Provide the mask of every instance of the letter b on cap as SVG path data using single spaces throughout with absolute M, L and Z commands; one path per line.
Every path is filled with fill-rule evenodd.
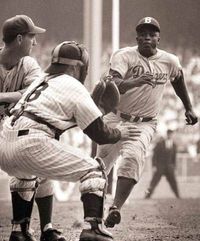
M 147 17 L 144 19 L 144 23 L 151 23 L 152 20 L 151 17 Z

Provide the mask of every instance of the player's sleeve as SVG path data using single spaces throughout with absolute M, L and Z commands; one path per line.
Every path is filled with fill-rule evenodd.
M 102 114 L 92 99 L 90 95 L 86 90 L 85 93 L 83 88 L 82 95 L 82 96 L 76 104 L 74 115 L 77 124 L 89 138 L 99 144 L 115 143 L 120 140 L 121 136 L 121 133 L 117 128 L 113 129 L 109 127 L 103 122 L 102 118 Z
M 121 49 L 121 50 L 116 51 L 111 57 L 110 62 L 110 69 L 117 72 L 121 75 L 122 78 L 124 78 L 129 68 L 129 63 L 128 56 L 126 52 L 126 51 Z
M 76 100 L 75 108 L 74 112 L 74 116 L 76 120 L 77 125 L 83 130 L 88 126 L 96 119 L 99 117 L 103 116 L 102 115 L 101 111 L 100 111 L 92 99 L 88 91 L 88 94 L 87 92 L 83 87 L 82 92 L 81 94 L 80 92 L 80 97 L 78 101 Z
M 43 75 L 45 75 L 44 74 L 41 69 L 39 65 L 35 59 L 29 56 L 25 56 L 23 60 L 24 76 L 22 84 L 22 90 L 19 92 L 23 93 L 31 83 Z
M 172 55 L 170 56 L 171 66 L 170 77 L 170 81 L 173 82 L 175 78 L 180 76 L 182 68 L 182 66 L 181 65 L 178 57 L 174 55 Z

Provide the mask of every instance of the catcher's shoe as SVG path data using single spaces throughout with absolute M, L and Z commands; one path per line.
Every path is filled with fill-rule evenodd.
M 120 223 L 121 219 L 121 215 L 119 209 L 115 206 L 113 206 L 109 208 L 109 212 L 107 217 L 105 221 L 105 226 L 111 228 L 113 228 L 115 225 Z
M 102 232 L 101 230 L 97 229 L 83 229 L 80 235 L 80 237 L 79 241 L 113 241 L 113 238 L 111 234 L 107 232 Z
M 65 237 L 63 236 L 61 232 L 55 229 L 49 229 L 44 232 L 42 232 L 40 239 L 40 241 L 66 241 Z
M 9 241 L 37 241 L 32 234 L 27 231 L 26 234 L 24 234 L 20 231 L 12 231 L 10 235 Z

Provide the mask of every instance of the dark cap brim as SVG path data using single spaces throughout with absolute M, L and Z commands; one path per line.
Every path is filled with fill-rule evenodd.
M 142 23 L 144 24 L 140 24 L 136 27 L 136 31 L 138 32 L 142 30 L 144 28 L 150 26 L 159 32 L 160 32 L 160 28 L 157 26 L 153 24 L 149 23 Z
M 64 73 L 66 69 L 66 65 L 62 64 L 51 64 L 45 69 L 45 73 L 52 74 L 60 74 Z
M 40 34 L 46 32 L 46 29 L 36 26 L 34 26 L 33 30 L 28 33 L 35 34 Z

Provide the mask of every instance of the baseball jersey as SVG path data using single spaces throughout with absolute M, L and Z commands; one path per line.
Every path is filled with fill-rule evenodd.
M 37 89 L 30 97 L 28 101 L 25 106 L 25 111 L 32 113 L 40 117 L 47 122 L 57 128 L 61 130 L 65 130 L 76 124 L 83 130 L 88 126 L 96 119 L 103 115 L 95 104 L 86 88 L 77 80 L 69 75 L 64 74 L 62 75 L 46 76 L 42 86 Z M 26 97 L 38 84 L 38 83 L 43 81 L 43 78 L 36 81 L 29 87 L 15 107 L 12 112 L 21 107 Z
M 160 106 L 160 102 L 162 98 L 165 86 L 168 81 L 173 81 L 175 77 L 179 75 L 180 71 L 182 68 L 179 61 L 178 57 L 163 50 L 158 49 L 156 54 L 148 58 L 145 57 L 140 54 L 137 45 L 133 47 L 126 47 L 119 50 L 114 53 L 111 58 L 110 64 L 110 68 L 120 73 L 124 81 L 130 77 L 137 78 L 141 75 L 145 73 L 149 73 L 153 74 L 153 81 L 155 82 L 155 86 L 153 87 L 147 84 L 145 84 L 139 87 L 135 87 L 129 90 L 125 93 L 121 94 L 121 98 L 118 110 L 122 112 L 141 117 L 154 117 L 158 114 Z
M 23 93 L 26 88 L 36 79 L 40 76 L 41 76 L 42 72 L 40 67 L 35 59 L 29 56 L 26 56 L 20 59 L 20 61 L 13 68 L 9 70 L 5 69 L 3 65 L 1 63 L 1 51 L 0 54 L 0 92 L 13 92 L 18 91 L 22 93 Z M 1 105 L 0 110 L 2 116 L 8 106 L 8 105 Z

